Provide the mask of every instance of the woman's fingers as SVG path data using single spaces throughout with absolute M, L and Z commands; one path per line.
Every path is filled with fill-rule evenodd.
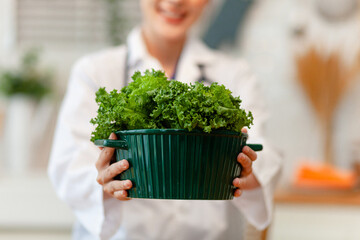
M 119 200 L 126 201 L 130 200 L 130 198 L 127 198 L 128 195 L 126 190 L 122 190 L 114 192 L 113 196 L 115 196 L 113 197 Z
M 126 190 L 130 189 L 132 186 L 132 182 L 129 180 L 125 180 L 123 181 L 112 181 L 104 185 L 103 190 L 104 188 L 104 192 L 117 199 L 122 201 L 131 200 L 127 197 L 128 195 L 128 194 Z
M 115 148 L 112 148 L 106 147 L 104 148 L 103 148 L 98 159 L 96 163 L 96 167 L 99 171 L 104 168 L 110 165 L 110 162 L 114 154 L 115 150 Z M 110 139 L 115 140 L 117 139 L 116 134 L 112 133 L 111 134 L 109 138 Z
M 256 152 L 252 150 L 249 146 L 245 146 L 244 148 L 243 146 L 242 152 L 237 156 L 237 160 L 241 165 L 242 166 L 241 173 L 241 178 L 235 178 L 233 181 L 233 185 L 238 189 L 235 189 L 234 194 L 235 197 L 239 197 L 242 195 L 242 191 L 244 190 L 248 190 L 256 188 L 260 186 L 260 184 L 253 173 L 252 172 L 252 162 L 256 160 L 257 156 Z M 243 127 L 242 132 L 243 133 L 247 133 L 247 129 Z
M 127 160 L 126 161 L 125 159 L 118 162 L 111 164 L 110 166 L 103 170 L 99 171 L 98 177 L 97 178 L 97 182 L 102 185 L 108 183 L 108 182 L 113 180 L 114 176 L 115 177 L 129 168 L 129 164 Z
M 236 189 L 234 193 L 234 197 L 240 197 L 242 194 L 242 190 L 240 189 Z
M 241 165 L 242 166 L 241 173 L 242 176 L 246 176 L 252 173 L 252 162 L 250 158 L 245 154 L 244 153 L 240 153 L 237 158 L 237 160 Z
M 127 200 L 131 200 L 127 197 L 128 195 L 126 190 L 130 189 L 133 186 L 131 181 L 129 180 L 125 180 L 121 181 L 117 180 L 113 180 L 113 178 L 119 174 L 129 168 L 129 164 L 127 160 L 122 160 L 122 161 L 114 163 L 107 168 L 101 172 L 99 174 L 97 180 L 103 187 L 103 192 L 104 190 L 105 195 L 110 196 L 122 201 Z
M 252 162 L 256 160 L 257 159 L 257 155 L 250 147 L 246 146 L 245 146 L 240 154 L 238 155 L 237 160 L 241 165 L 242 167 L 242 176 L 246 176 L 252 173 Z
M 115 180 L 108 183 L 103 186 L 104 192 L 105 192 L 111 195 L 114 195 L 115 192 L 117 192 L 130 189 L 132 186 L 132 182 L 129 180 L 125 180 L 121 181 L 117 180 Z M 118 192 L 117 194 L 119 194 Z
M 246 189 L 250 188 L 248 186 L 248 180 L 247 182 L 245 178 L 235 178 L 233 181 L 233 185 L 238 188 L 241 189 Z
M 246 154 L 252 161 L 255 161 L 257 159 L 257 155 L 255 151 L 250 148 L 249 146 L 245 146 L 242 150 L 242 152 Z
M 125 180 L 121 181 L 112 179 L 129 168 L 129 163 L 127 160 L 123 160 L 111 164 L 111 161 L 114 157 L 115 148 L 103 147 L 105 148 L 100 148 L 101 152 L 98 159 L 96 163 L 96 167 L 98 171 L 97 182 L 103 186 L 104 195 L 106 198 L 113 197 L 119 200 L 129 200 L 128 195 L 126 190 L 132 188 L 132 182 L 129 180 Z M 116 134 L 112 133 L 111 134 L 108 139 L 117 140 Z
M 233 184 L 234 186 L 242 191 L 243 190 L 251 190 L 260 187 L 260 183 L 259 182 L 255 176 L 254 174 L 251 174 L 246 177 L 236 178 L 233 180 Z M 235 191 L 234 196 L 236 192 L 237 191 Z

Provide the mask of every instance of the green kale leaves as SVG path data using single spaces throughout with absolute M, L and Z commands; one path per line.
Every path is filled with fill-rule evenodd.
M 246 113 L 246 111 L 240 108 L 241 101 L 239 97 L 233 97 L 230 90 L 226 89 L 225 86 L 214 83 L 210 86 L 206 86 L 202 83 L 188 84 L 176 81 L 169 81 L 163 71 L 148 70 L 143 74 L 137 72 L 132 76 L 133 80 L 129 85 L 121 89 L 121 91 L 114 90 L 108 93 L 104 88 L 100 88 L 96 93 L 96 101 L 99 106 L 97 116 L 90 121 L 96 128 L 91 137 L 91 141 L 98 139 L 105 139 L 113 132 L 121 130 L 140 129 L 162 129 L 166 128 L 179 129 L 186 129 L 190 131 L 197 129 L 209 133 L 215 129 L 219 129 L 236 131 L 240 133 L 243 127 L 250 127 L 253 123 L 253 117 L 251 112 Z

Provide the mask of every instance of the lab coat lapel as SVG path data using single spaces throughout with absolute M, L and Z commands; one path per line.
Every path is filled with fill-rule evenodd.
M 178 80 L 187 83 L 194 83 L 201 77 L 201 73 L 198 65 L 201 64 L 205 66 L 205 72 L 216 63 L 216 60 L 214 52 L 208 48 L 201 42 L 198 40 L 193 38 L 189 38 L 186 43 L 178 64 L 177 71 L 176 80 Z
M 141 33 L 141 28 L 137 27 L 131 31 L 128 37 L 127 43 L 128 53 L 128 62 L 127 66 L 128 74 L 128 82 L 131 82 L 131 77 L 135 71 L 146 72 L 144 71 L 154 69 L 157 70 L 162 70 L 162 67 L 159 61 L 150 55 L 147 50 L 144 40 Z

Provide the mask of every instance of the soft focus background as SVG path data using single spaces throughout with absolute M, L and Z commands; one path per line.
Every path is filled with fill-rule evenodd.
M 257 232 L 249 226 L 245 233 L 247 239 L 271 239 L 276 240 L 299 239 L 360 239 L 360 193 L 357 186 L 360 158 L 360 85 L 359 81 L 360 63 L 360 2 L 356 0 L 212 0 L 208 10 L 194 32 L 210 46 L 246 59 L 259 79 L 269 110 L 269 119 L 266 131 L 267 137 L 283 156 L 283 171 L 276 195 L 274 222 L 266 233 Z M 87 53 L 124 42 L 127 34 L 140 20 L 138 0 L 0 0 L 0 213 L 0 239 L 70 239 L 71 229 L 74 218 L 69 208 L 57 198 L 46 175 L 46 168 L 59 106 L 65 91 L 72 64 L 78 58 Z

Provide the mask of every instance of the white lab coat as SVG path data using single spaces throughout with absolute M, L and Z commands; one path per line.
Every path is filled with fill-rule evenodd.
M 55 135 L 48 173 L 59 197 L 71 207 L 78 220 L 74 230 L 75 239 L 175 239 L 207 239 L 231 239 L 241 232 L 241 224 L 238 219 L 241 211 L 251 224 L 260 229 L 267 227 L 271 220 L 273 191 L 280 169 L 280 157 L 262 137 L 262 129 L 266 116 L 264 107 L 255 79 L 244 61 L 230 58 L 209 49 L 195 39 L 189 38 L 178 63 L 176 79 L 188 83 L 195 82 L 200 76 L 199 63 L 204 65 L 207 78 L 225 85 L 243 100 L 242 107 L 253 112 L 255 120 L 254 125 L 249 132 L 250 137 L 249 142 L 263 143 L 265 149 L 258 154 L 258 160 L 253 164 L 254 172 L 263 187 L 256 190 L 244 191 L 242 197 L 229 201 L 194 201 L 134 199 L 125 202 L 114 199 L 104 200 L 102 187 L 96 182 L 97 172 L 95 164 L 100 151 L 89 139 L 94 128 L 89 122 L 95 115 L 98 107 L 95 101 L 95 93 L 99 87 L 104 87 L 108 90 L 119 89 L 124 86 L 125 65 L 127 65 L 129 79 L 135 70 L 161 69 L 159 62 L 148 54 L 141 36 L 140 29 L 134 29 L 129 36 L 127 46 L 121 46 L 84 57 L 75 64 L 60 112 Z

